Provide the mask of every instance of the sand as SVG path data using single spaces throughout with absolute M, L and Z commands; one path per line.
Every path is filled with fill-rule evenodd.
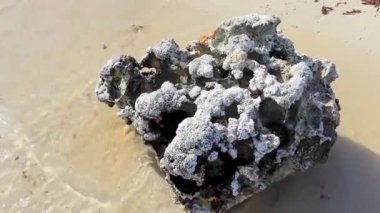
M 337 1 L 287 0 L 243 0 L 239 1 L 225 0 L 109 0 L 58 1 L 42 0 L 0 0 L 0 212 L 183 212 L 180 206 L 173 204 L 170 191 L 156 165 L 152 153 L 130 127 L 126 127 L 115 115 L 117 109 L 111 109 L 96 101 L 93 92 L 99 69 L 107 59 L 113 55 L 124 53 L 136 56 L 142 56 L 146 48 L 164 38 L 175 38 L 182 46 L 208 32 L 224 19 L 253 12 L 278 15 L 283 19 L 282 28 L 285 34 L 295 42 L 296 49 L 316 57 L 328 58 L 336 63 L 340 77 L 333 86 L 343 108 L 338 142 L 332 151 L 328 162 L 301 174 L 294 175 L 258 194 L 235 208 L 230 212 L 380 212 L 380 183 L 380 146 L 377 140 L 380 115 L 377 111 L 380 101 L 379 73 L 380 43 L 380 18 L 374 7 L 360 5 L 360 1 L 351 1 L 336 8 L 328 15 L 321 15 L 321 5 L 334 6 Z M 341 13 L 355 8 L 362 10 L 361 14 L 345 16 Z

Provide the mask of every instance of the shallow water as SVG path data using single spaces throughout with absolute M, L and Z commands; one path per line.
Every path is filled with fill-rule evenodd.
M 253 11 L 280 15 L 283 19 L 284 33 L 294 41 L 297 50 L 318 57 L 329 58 L 337 64 L 340 79 L 333 85 L 342 106 L 342 123 L 339 129 L 340 138 L 327 164 L 320 165 L 305 173 L 293 176 L 261 193 L 236 208 L 232 212 L 337 212 L 380 212 L 379 201 L 380 184 L 376 184 L 380 174 L 380 147 L 376 139 L 380 117 L 376 111 L 380 103 L 379 89 L 377 85 L 380 50 L 371 48 L 376 40 L 376 30 L 370 27 L 378 24 L 369 11 L 365 28 L 360 22 L 363 17 L 343 19 L 339 17 L 320 17 L 317 6 L 303 1 L 285 1 L 275 5 L 268 1 L 240 1 L 236 3 L 227 0 L 191 1 L 154 0 L 70 1 L 28 0 L 0 0 L 0 212 L 79 212 L 182 212 L 181 208 L 171 202 L 172 193 L 159 173 L 149 148 L 144 146 L 131 127 L 126 127 L 115 115 L 117 109 L 111 109 L 97 102 L 93 94 L 99 69 L 109 57 L 122 53 L 138 56 L 142 56 L 146 48 L 164 38 L 173 37 L 183 46 L 187 43 L 210 31 L 221 21 L 232 16 L 246 14 Z M 357 28 L 340 26 L 347 20 Z M 138 31 L 134 26 L 144 26 Z M 311 14 L 305 15 L 304 10 L 308 10 Z

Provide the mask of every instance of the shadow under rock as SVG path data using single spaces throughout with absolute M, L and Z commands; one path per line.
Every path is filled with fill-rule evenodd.
M 370 150 L 347 138 L 340 137 L 330 153 L 328 161 L 324 164 L 317 165 L 304 173 L 295 174 L 257 194 L 229 211 L 231 213 L 327 213 L 376 213 L 380 212 L 380 156 Z

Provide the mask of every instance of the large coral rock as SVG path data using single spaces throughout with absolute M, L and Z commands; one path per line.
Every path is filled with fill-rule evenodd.
M 281 19 L 271 16 L 262 16 L 253 14 L 235 18 L 224 22 L 205 40 L 192 42 L 186 49 L 182 49 L 172 40 L 164 40 L 156 46 L 149 48 L 146 54 L 139 63 L 132 57 L 124 55 L 111 58 L 101 70 L 99 83 L 96 88 L 96 95 L 100 101 L 112 106 L 116 104 L 120 110 L 119 115 L 128 124 L 132 124 L 143 138 L 145 142 L 154 148 L 160 166 L 166 174 L 166 179 L 173 189 L 177 199 L 190 212 L 208 211 L 215 212 L 223 211 L 242 201 L 257 192 L 297 171 L 304 171 L 316 163 L 325 161 L 329 151 L 337 138 L 336 128 L 339 123 L 339 105 L 330 85 L 337 77 L 334 64 L 326 60 L 315 59 L 295 52 L 293 43 L 282 35 L 277 27 Z

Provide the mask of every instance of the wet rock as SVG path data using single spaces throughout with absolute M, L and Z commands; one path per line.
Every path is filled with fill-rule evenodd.
M 116 105 L 120 110 L 118 114 L 128 124 L 132 124 L 147 144 L 151 145 L 156 153 L 158 162 L 174 192 L 178 201 L 182 203 L 189 212 L 221 212 L 246 199 L 255 193 L 297 171 L 305 171 L 316 163 L 325 161 L 330 149 L 337 138 L 336 128 L 340 121 L 338 102 L 330 85 L 338 76 L 334 64 L 326 60 L 315 59 L 295 52 L 293 43 L 282 35 L 277 27 L 281 19 L 271 16 L 262 16 L 254 14 L 230 19 L 223 23 L 209 36 L 201 41 L 194 41 L 186 49 L 182 49 L 172 40 L 164 40 L 157 45 L 148 49 L 147 53 L 139 62 L 130 56 L 122 56 L 111 58 L 102 69 L 96 91 L 98 100 L 112 106 Z

